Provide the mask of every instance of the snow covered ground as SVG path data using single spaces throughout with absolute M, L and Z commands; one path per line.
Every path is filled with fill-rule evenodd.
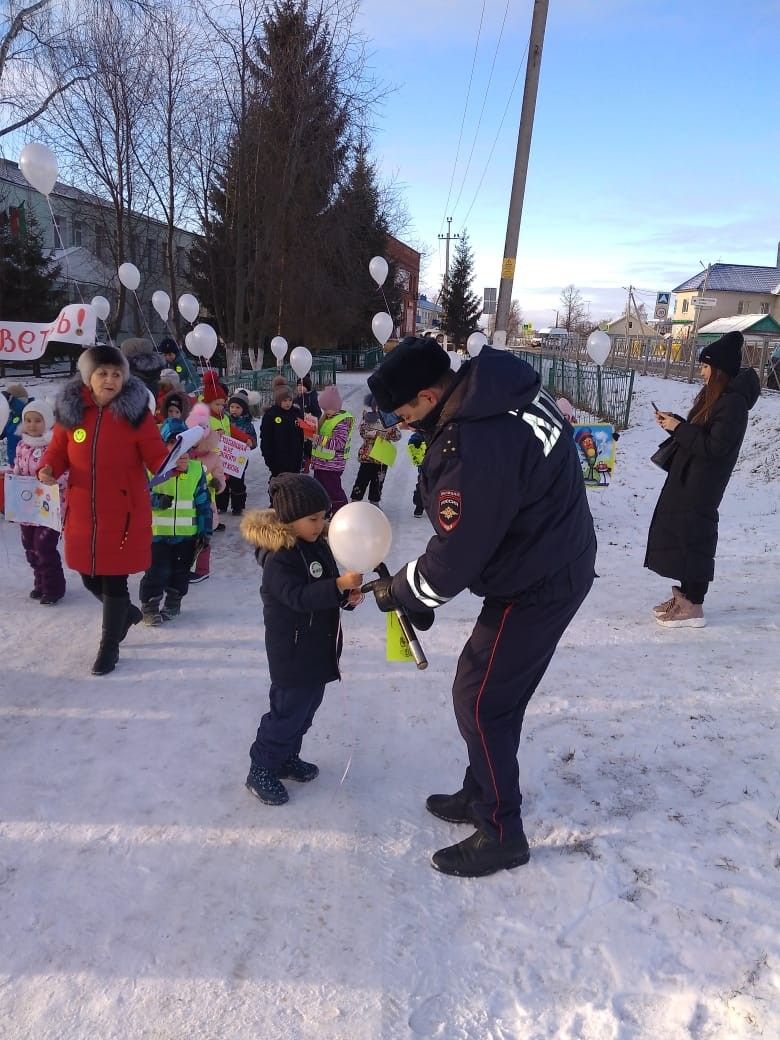
M 132 629 L 114 675 L 89 676 L 100 625 L 94 602 L 71 574 L 65 601 L 46 609 L 26 597 L 32 582 L 15 528 L 0 520 L 2 691 L 0 698 L 0 1039 L 5 1040 L 529 1040 L 732 1040 L 780 1037 L 778 884 L 780 877 L 777 713 L 780 514 L 780 397 L 762 398 L 752 416 L 744 452 L 723 504 L 717 578 L 706 604 L 709 628 L 668 631 L 654 624 L 649 608 L 667 594 L 668 584 L 641 569 L 646 532 L 663 475 L 647 460 L 660 438 L 649 401 L 684 410 L 695 390 L 686 384 L 638 378 L 631 427 L 620 439 L 615 483 L 590 497 L 600 536 L 599 578 L 529 708 L 520 757 L 526 827 L 533 850 L 529 866 L 480 880 L 444 878 L 429 866 L 429 854 L 469 833 L 427 814 L 425 796 L 459 787 L 465 759 L 449 701 L 454 663 L 479 605 L 466 593 L 442 610 L 424 643 L 432 664 L 427 672 L 385 663 L 383 619 L 370 602 L 347 618 L 343 684 L 330 686 L 303 751 L 322 768 L 316 783 L 295 786 L 285 807 L 266 808 L 244 790 L 248 752 L 267 692 L 256 566 L 230 515 L 226 533 L 215 536 L 211 580 L 191 589 L 180 619 L 159 629 Z M 413 470 L 404 456 L 388 478 L 383 504 L 396 532 L 391 566 L 417 555 L 429 535 L 428 521 L 412 519 Z M 250 465 L 250 504 L 265 505 L 266 474 L 259 458 Z M 357 375 L 339 379 L 348 405 L 359 408 L 364 386 Z

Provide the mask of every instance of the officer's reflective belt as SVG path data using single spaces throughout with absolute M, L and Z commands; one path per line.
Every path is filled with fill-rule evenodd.
M 418 561 L 414 561 L 407 564 L 406 573 L 406 580 L 411 590 L 417 599 L 427 607 L 434 609 L 448 602 L 451 597 L 443 597 L 437 593 L 420 573 L 418 567 Z

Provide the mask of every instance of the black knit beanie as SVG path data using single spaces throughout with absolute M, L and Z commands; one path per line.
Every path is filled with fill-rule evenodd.
M 742 349 L 744 338 L 740 331 L 732 331 L 705 346 L 700 352 L 699 361 L 724 372 L 733 378 L 739 373 L 742 361 Z
M 302 474 L 285 473 L 272 478 L 269 487 L 272 506 L 280 521 L 287 524 L 322 511 L 328 512 L 331 507 L 331 501 L 324 487 L 313 477 Z

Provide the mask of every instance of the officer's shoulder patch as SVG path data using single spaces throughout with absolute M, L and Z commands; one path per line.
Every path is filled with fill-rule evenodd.
M 462 498 L 460 490 L 444 489 L 439 492 L 437 514 L 439 523 L 444 533 L 449 533 L 457 527 L 462 515 Z

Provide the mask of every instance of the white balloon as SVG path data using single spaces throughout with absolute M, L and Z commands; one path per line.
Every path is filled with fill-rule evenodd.
M 30 185 L 42 194 L 48 196 L 54 187 L 58 176 L 58 164 L 54 153 L 45 145 L 35 142 L 31 142 L 24 146 L 19 156 L 19 168 Z
M 200 356 L 197 349 L 199 345 L 193 338 L 193 331 L 191 331 L 186 334 L 184 339 L 186 348 L 196 357 Z
M 451 369 L 455 372 L 457 372 L 461 366 L 462 360 L 459 354 L 455 351 L 449 352 L 449 357 Z
M 154 416 L 157 406 L 156 398 L 152 390 L 147 388 L 148 400 L 148 405 L 149 409 Z
M 572 403 L 566 397 L 559 397 L 556 401 L 556 405 L 561 413 L 567 420 L 571 420 L 574 416 L 574 411 Z
M 4 394 L 0 393 L 0 433 L 5 427 L 10 415 L 10 408 L 9 403 Z
M 369 273 L 380 288 L 386 280 L 389 270 L 387 261 L 382 256 L 374 256 L 369 263 Z
M 474 332 L 468 337 L 467 344 L 467 351 L 471 357 L 477 357 L 487 342 L 487 338 L 483 332 Z
M 178 302 L 178 308 L 181 315 L 187 322 L 194 323 L 200 311 L 200 304 L 196 297 L 188 293 L 180 295 Z
M 596 330 L 590 334 L 587 340 L 586 345 L 587 352 L 591 359 L 599 366 L 604 364 L 608 357 L 611 349 L 611 341 L 609 336 L 605 331 Z
M 161 290 L 157 290 L 152 295 L 152 304 L 156 312 L 164 323 L 168 321 L 170 310 L 170 298 L 168 294 Z
M 365 574 L 371 572 L 387 557 L 392 541 L 392 530 L 388 518 L 377 506 L 366 502 L 351 502 L 337 511 L 330 523 L 327 539 L 334 556 L 343 568 Z
M 192 346 L 188 344 L 188 348 L 198 356 L 206 359 L 210 359 L 214 353 L 218 344 L 218 337 L 216 332 L 212 326 L 206 323 L 199 323 L 188 334 L 187 339 L 189 339 Z
M 391 316 L 385 312 L 380 312 L 375 314 L 372 320 L 372 330 L 379 343 L 383 346 L 391 336 L 393 331 L 393 321 Z
M 131 291 L 137 290 L 140 284 L 140 273 L 137 267 L 131 263 L 127 262 L 120 265 L 118 269 L 119 280 L 125 287 Z
M 299 378 L 303 378 L 310 370 L 312 365 L 313 359 L 311 352 L 302 345 L 293 349 L 290 355 L 290 364 L 296 374 Z
M 111 308 L 110 302 L 104 297 L 99 295 L 92 298 L 91 303 L 99 319 L 105 322 L 108 318 L 110 314 Z
M 271 351 L 278 362 L 281 362 L 287 352 L 288 344 L 285 338 L 280 336 L 275 336 L 270 343 Z

